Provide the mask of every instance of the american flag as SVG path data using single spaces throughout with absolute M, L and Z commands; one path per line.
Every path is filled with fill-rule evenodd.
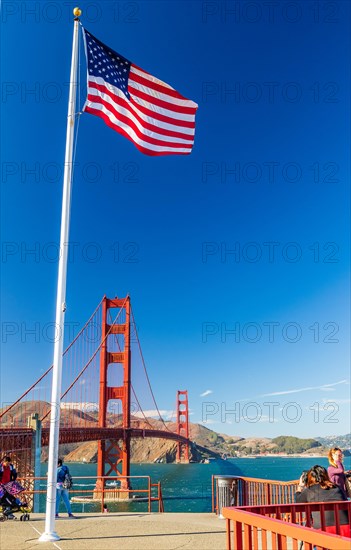
M 195 115 L 198 105 L 192 101 L 185 98 L 170 86 L 136 66 L 124 57 L 105 45 L 83 28 L 87 61 L 88 85 L 86 102 L 83 110 L 102 118 L 106 124 L 133 142 L 142 153 L 149 155 L 189 154 L 193 148 L 195 129 Z

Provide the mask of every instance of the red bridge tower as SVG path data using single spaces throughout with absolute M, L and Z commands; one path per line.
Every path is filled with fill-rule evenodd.
M 100 382 L 99 405 L 99 427 L 107 428 L 106 419 L 109 400 L 121 400 L 122 406 L 122 427 L 126 430 L 122 440 L 99 440 L 98 445 L 97 468 L 97 476 L 130 476 L 130 429 L 131 373 L 130 328 L 130 299 L 128 295 L 125 299 L 113 299 L 103 298 L 102 307 L 102 322 L 101 326 L 102 334 L 101 339 L 102 343 L 100 354 Z M 117 365 L 122 365 L 123 373 L 123 384 L 119 386 L 108 386 L 108 369 L 116 369 Z M 112 308 L 119 308 L 125 311 L 125 315 L 118 316 L 123 322 L 108 324 L 108 310 Z M 111 335 L 123 335 L 124 347 L 118 351 L 111 351 L 111 346 L 109 346 Z M 129 489 L 129 480 L 121 479 L 121 489 Z
M 177 401 L 176 405 L 177 415 L 177 434 L 189 439 L 189 426 L 188 403 L 188 394 L 187 390 L 182 391 L 178 389 L 177 396 Z M 176 461 L 179 462 L 189 463 L 189 444 L 178 442 L 177 449 L 177 454 Z

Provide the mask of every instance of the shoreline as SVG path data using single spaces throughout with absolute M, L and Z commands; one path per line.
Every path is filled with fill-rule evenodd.
M 256 455 L 234 456 L 233 456 L 227 458 L 232 460 L 236 458 L 240 459 L 245 458 L 329 458 L 325 455 L 315 454 L 311 454 L 309 455 L 296 453 L 294 454 L 272 454 Z
M 312 454 L 308 455 L 295 453 L 297 454 L 274 454 L 254 455 L 228 456 L 224 459 L 220 457 L 216 458 L 209 459 L 209 462 L 206 462 L 206 464 L 217 461 L 226 460 L 234 460 L 251 459 L 274 458 L 304 458 L 309 459 L 314 458 L 323 458 L 327 459 L 327 456 L 324 454 Z M 83 461 L 66 461 L 67 464 L 75 464 L 86 465 L 97 464 L 97 462 Z M 154 462 L 135 462 L 131 461 L 131 464 L 135 465 L 146 464 L 154 465 Z M 176 464 L 176 462 L 166 462 L 160 464 Z M 201 464 L 200 460 L 199 462 L 190 462 L 196 464 Z M 42 463 L 47 465 L 47 460 Z

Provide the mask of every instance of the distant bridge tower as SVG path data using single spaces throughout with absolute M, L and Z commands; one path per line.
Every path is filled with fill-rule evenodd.
M 102 304 L 102 328 L 100 358 L 100 381 L 99 404 L 99 414 L 98 423 L 101 428 L 107 427 L 106 419 L 109 400 L 121 400 L 122 406 L 122 426 L 125 430 L 123 440 L 99 440 L 98 445 L 97 468 L 97 476 L 130 476 L 130 434 L 128 430 L 130 426 L 131 380 L 130 322 L 130 298 L 118 299 L 109 299 L 104 296 Z M 108 386 L 108 369 L 115 369 L 122 364 L 123 374 L 123 384 L 119 386 Z M 112 308 L 121 308 L 125 311 L 125 315 L 119 315 L 120 322 L 108 324 L 108 310 Z M 111 339 L 114 335 L 123 335 L 123 348 L 112 352 Z M 129 489 L 129 480 L 121 480 L 121 489 Z
M 182 391 L 178 389 L 177 394 L 176 410 L 177 412 L 177 434 L 189 439 L 189 425 L 188 402 L 188 394 L 187 390 Z M 189 463 L 189 443 L 185 444 L 178 441 L 177 448 L 177 452 L 176 461 L 179 462 Z

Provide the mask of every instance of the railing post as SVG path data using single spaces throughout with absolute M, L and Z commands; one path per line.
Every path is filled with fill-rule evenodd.
M 101 481 L 100 479 L 101 493 L 101 512 L 103 513 L 105 505 L 105 481 L 103 477 Z
M 234 521 L 234 529 L 233 527 L 234 535 L 234 548 L 237 550 L 243 550 L 243 526 L 242 522 Z
M 241 505 L 243 505 L 245 506 L 249 504 L 248 502 L 247 489 L 248 484 L 246 480 L 245 479 L 243 484 L 242 491 L 242 501 L 243 501 Z
M 271 503 L 270 486 L 269 484 L 266 484 L 266 500 L 265 504 L 270 505 Z M 259 502 L 258 504 L 260 504 Z
M 33 467 L 33 475 L 34 479 L 33 488 L 33 505 L 32 512 L 39 512 L 39 499 L 40 481 L 38 478 L 40 477 L 41 459 L 41 422 L 39 419 L 39 414 L 35 413 L 28 417 L 28 426 L 33 429 L 32 445 Z
M 151 510 L 151 479 L 148 475 L 148 511 L 150 514 Z
M 211 490 L 212 500 L 212 512 L 215 513 L 216 513 L 216 497 L 215 493 L 217 486 L 217 484 L 215 484 L 215 480 L 214 475 L 212 475 L 211 482 L 212 492 Z
M 227 550 L 231 550 L 231 534 L 230 521 L 232 521 L 228 518 L 226 518 L 226 548 Z
M 159 509 L 159 513 L 163 513 L 164 511 L 163 499 L 161 486 L 161 482 L 159 482 L 157 483 L 158 487 L 158 493 Z

